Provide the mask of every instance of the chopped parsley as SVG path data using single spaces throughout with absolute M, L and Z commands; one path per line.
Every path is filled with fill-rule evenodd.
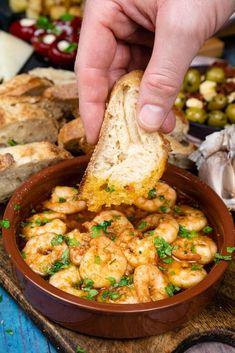
M 9 146 L 15 146 L 19 144 L 13 139 L 8 139 L 7 143 L 8 143 Z
M 123 276 L 123 278 L 122 276 L 120 280 L 118 283 L 114 277 L 107 277 L 107 280 L 110 282 L 111 286 L 116 287 L 128 286 L 132 284 L 133 282 L 133 277 L 131 276 Z
M 109 186 L 111 187 L 107 186 L 105 189 L 106 192 L 111 193 L 115 191 L 115 190 L 114 186 Z
M 221 261 L 222 260 L 226 261 L 230 261 L 232 260 L 232 256 L 230 255 L 222 255 L 218 253 L 215 253 L 214 260 L 215 263 L 217 263 Z
M 10 227 L 10 221 L 7 219 L 4 219 L 0 220 L 0 227 L 2 228 L 9 229 Z
M 83 280 L 83 284 L 85 288 L 92 288 L 94 284 L 94 281 L 88 278 L 87 278 Z
M 166 293 L 171 297 L 175 295 L 174 294 L 178 292 L 178 290 L 179 292 L 181 288 L 178 287 L 173 285 L 174 284 L 170 284 L 166 286 L 165 289 Z
M 87 351 L 79 345 L 77 345 L 76 348 L 76 353 L 87 353 Z
M 66 237 L 64 236 L 65 241 L 68 246 L 80 246 L 81 244 L 77 239 L 73 238 Z
M 45 16 L 39 16 L 37 20 L 36 25 L 37 28 L 41 28 L 46 30 L 51 29 L 53 29 L 54 26 L 50 20 Z
M 87 292 L 87 295 L 83 297 L 89 300 L 94 300 L 95 296 L 99 293 L 98 292 L 96 289 L 84 288 L 82 289 Z
M 70 263 L 69 258 L 69 249 L 66 249 L 62 254 L 61 258 L 60 260 L 55 262 L 49 269 L 47 272 L 49 275 L 53 275 L 54 274 L 60 270 L 68 267 Z
M 106 220 L 98 224 L 91 227 L 91 235 L 94 239 L 95 238 L 101 235 L 101 230 L 105 232 L 103 233 L 107 233 L 107 229 L 111 224 L 114 221 L 112 220 L 107 220 L 106 222 Z
M 153 188 L 149 190 L 148 195 L 148 199 L 152 199 L 156 198 L 157 194 L 156 188 Z
M 158 269 L 162 271 L 166 271 L 167 270 L 163 267 L 159 265 L 158 264 Z
M 127 218 L 130 222 L 134 221 L 135 219 L 135 215 L 128 215 Z
M 26 253 L 23 251 L 21 251 L 21 257 L 24 259 L 26 259 Z
M 162 238 L 158 237 L 157 236 L 154 240 L 154 245 L 155 245 L 158 256 L 162 259 L 164 259 L 163 261 L 166 263 L 170 263 L 172 262 L 172 258 L 168 259 L 172 254 L 172 252 L 175 248 L 175 246 L 172 246 Z
M 213 230 L 213 228 L 209 226 L 205 226 L 203 229 L 203 232 L 206 234 L 211 233 Z
M 148 230 L 148 234 L 151 236 L 153 236 L 155 232 L 154 230 L 150 230 L 149 232 Z
M 15 204 L 14 206 L 14 210 L 17 211 L 21 209 L 21 205 L 19 204 Z
M 235 247 L 227 247 L 226 249 L 228 253 L 233 253 L 235 251 Z
M 62 244 L 64 241 L 64 236 L 60 234 L 58 235 L 57 235 L 54 237 L 53 238 L 51 241 L 51 245 L 54 246 L 56 246 Z
M 101 256 L 95 256 L 95 264 L 100 265 L 100 259 L 101 261 L 100 257 Z
M 66 202 L 66 199 L 62 197 L 59 197 L 58 200 L 59 203 L 63 203 Z
M 52 221 L 51 219 L 41 218 L 39 218 L 35 220 L 34 223 L 38 226 L 42 226 Z
M 160 206 L 159 209 L 162 213 L 168 213 L 170 209 L 168 207 L 164 206 Z
M 101 295 L 101 297 L 103 300 L 108 299 L 114 300 L 114 301 L 120 298 L 121 296 L 121 294 L 117 292 L 114 291 L 104 290 Z
M 179 226 L 179 230 L 178 235 L 183 238 L 192 239 L 198 236 L 198 232 L 194 231 L 188 231 L 184 226 L 180 225 Z
M 9 329 L 5 329 L 5 332 L 10 335 L 12 336 L 14 333 L 13 329 L 7 328 Z
M 75 51 L 76 50 L 78 46 L 77 43 L 73 42 L 69 44 L 63 51 L 63 52 L 67 53 L 71 53 Z
M 179 206 L 175 206 L 173 210 L 174 210 L 175 213 L 180 214 L 182 211 L 180 207 Z
M 191 269 L 193 271 L 201 270 L 202 268 L 202 266 L 197 264 L 192 264 Z
M 137 226 L 138 227 L 136 228 L 141 230 L 147 227 L 148 225 L 149 224 L 145 221 L 143 221 Z
M 163 195 L 159 195 L 159 197 L 158 197 L 160 201 L 164 201 L 165 200 L 165 196 Z
M 163 259 L 163 262 L 167 264 L 171 264 L 173 261 L 174 260 L 170 257 L 169 257 L 165 259 Z

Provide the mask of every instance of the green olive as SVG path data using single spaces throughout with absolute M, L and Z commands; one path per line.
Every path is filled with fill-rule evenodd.
M 184 78 L 183 85 L 184 90 L 185 90 L 188 92 L 196 92 L 199 88 L 201 80 L 201 76 L 200 71 L 194 68 L 192 68 L 188 70 Z
M 191 107 L 187 109 L 185 111 L 187 119 L 192 122 L 195 122 L 203 124 L 206 120 L 206 113 L 204 109 L 195 107 Z
M 227 104 L 227 97 L 223 94 L 217 94 L 217 95 L 212 98 L 212 99 L 208 104 L 208 109 L 211 110 L 219 110 L 224 108 Z
M 224 81 L 225 79 L 225 72 L 223 68 L 219 67 L 212 67 L 207 71 L 205 76 L 206 80 L 212 81 L 220 83 Z
M 228 105 L 225 112 L 228 118 L 231 123 L 235 123 L 235 103 L 232 103 Z
M 227 124 L 227 117 L 225 113 L 219 110 L 214 110 L 207 114 L 208 119 L 207 121 L 208 125 L 215 127 L 222 128 Z
M 184 107 L 186 99 L 185 94 L 183 92 L 179 92 L 175 101 L 175 106 L 176 106 L 181 109 Z

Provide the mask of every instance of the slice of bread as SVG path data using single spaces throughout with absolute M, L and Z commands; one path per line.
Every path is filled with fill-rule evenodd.
M 31 175 L 48 166 L 65 159 L 72 158 L 70 153 L 61 148 L 60 148 L 55 145 L 45 141 L 23 145 L 19 145 L 12 147 L 0 148 L 0 177 L 1 181 L 0 186 L 0 202 L 7 200 L 16 189 L 24 181 Z
M 41 67 L 37 67 L 29 71 L 29 74 L 35 76 L 43 78 L 45 78 L 51 81 L 56 85 L 72 83 L 76 83 L 76 76 L 74 72 L 66 70 L 60 69 L 56 69 L 51 67 L 45 68 Z
M 139 197 L 147 194 L 149 190 L 154 187 L 157 181 L 161 178 L 166 166 L 168 155 L 168 144 L 161 133 L 157 132 L 151 133 L 146 132 L 138 125 L 136 117 L 136 107 L 140 84 L 143 73 L 140 71 L 133 71 L 120 79 L 114 87 L 106 110 L 103 124 L 101 130 L 99 141 L 92 156 L 81 185 L 81 198 L 86 201 L 89 209 L 93 211 L 97 210 L 103 205 L 118 205 L 122 203 L 131 204 Z

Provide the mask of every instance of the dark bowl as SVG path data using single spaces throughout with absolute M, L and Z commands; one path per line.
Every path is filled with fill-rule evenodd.
M 171 298 L 144 304 L 106 304 L 79 298 L 55 288 L 29 268 L 22 258 L 17 246 L 16 237 L 19 223 L 30 215 L 30 209 L 49 196 L 51 189 L 57 185 L 69 185 L 79 182 L 86 168 L 88 161 L 86 157 L 78 157 L 71 160 L 65 161 L 41 171 L 26 181 L 14 194 L 7 206 L 4 217 L 10 220 L 11 225 L 10 229 L 3 229 L 3 235 L 4 245 L 11 259 L 14 273 L 27 300 L 40 312 L 53 321 L 67 328 L 89 335 L 112 338 L 131 338 L 148 336 L 163 333 L 179 326 L 184 323 L 197 313 L 201 312 L 204 306 L 212 299 L 215 294 L 223 274 L 229 263 L 222 261 L 214 265 L 206 278 L 199 284 L 178 294 Z M 224 204 L 214 191 L 195 176 L 178 168 L 169 165 L 163 178 L 166 182 L 180 190 L 197 201 L 201 208 L 206 214 L 210 223 L 216 231 L 218 247 L 221 254 L 226 254 L 226 248 L 234 243 L 233 223 L 230 215 Z M 14 210 L 14 204 L 18 204 L 22 207 L 18 211 Z
M 203 140 L 209 135 L 215 132 L 218 132 L 222 130 L 222 128 L 218 128 L 203 124 L 196 123 L 190 122 L 189 131 L 188 133 L 193 136 L 201 140 Z

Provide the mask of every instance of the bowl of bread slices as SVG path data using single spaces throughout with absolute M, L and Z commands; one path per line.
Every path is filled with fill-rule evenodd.
M 17 189 L 7 206 L 4 216 L 9 222 L 9 227 L 3 230 L 4 245 L 10 257 L 16 278 L 26 298 L 37 310 L 56 323 L 73 330 L 90 335 L 112 338 L 134 338 L 159 334 L 178 327 L 198 313 L 212 300 L 228 264 L 229 255 L 228 251 L 233 245 L 233 222 L 227 208 L 215 192 L 197 177 L 186 171 L 167 162 L 173 141 L 180 141 L 186 125 L 183 118 L 179 118 L 175 136 L 166 136 L 158 132 L 148 133 L 138 126 L 136 118 L 136 106 L 142 72 L 134 71 L 124 76 L 115 84 L 108 103 L 98 142 L 95 148 L 88 147 L 87 156 L 74 157 L 45 169 L 32 176 Z M 78 118 L 67 123 L 74 124 L 71 134 L 66 123 L 59 134 L 59 145 L 76 150 L 81 139 L 85 143 L 84 134 L 75 128 L 80 122 Z M 44 96 L 59 100 L 55 87 L 48 87 Z M 182 149 L 188 147 L 183 144 Z

